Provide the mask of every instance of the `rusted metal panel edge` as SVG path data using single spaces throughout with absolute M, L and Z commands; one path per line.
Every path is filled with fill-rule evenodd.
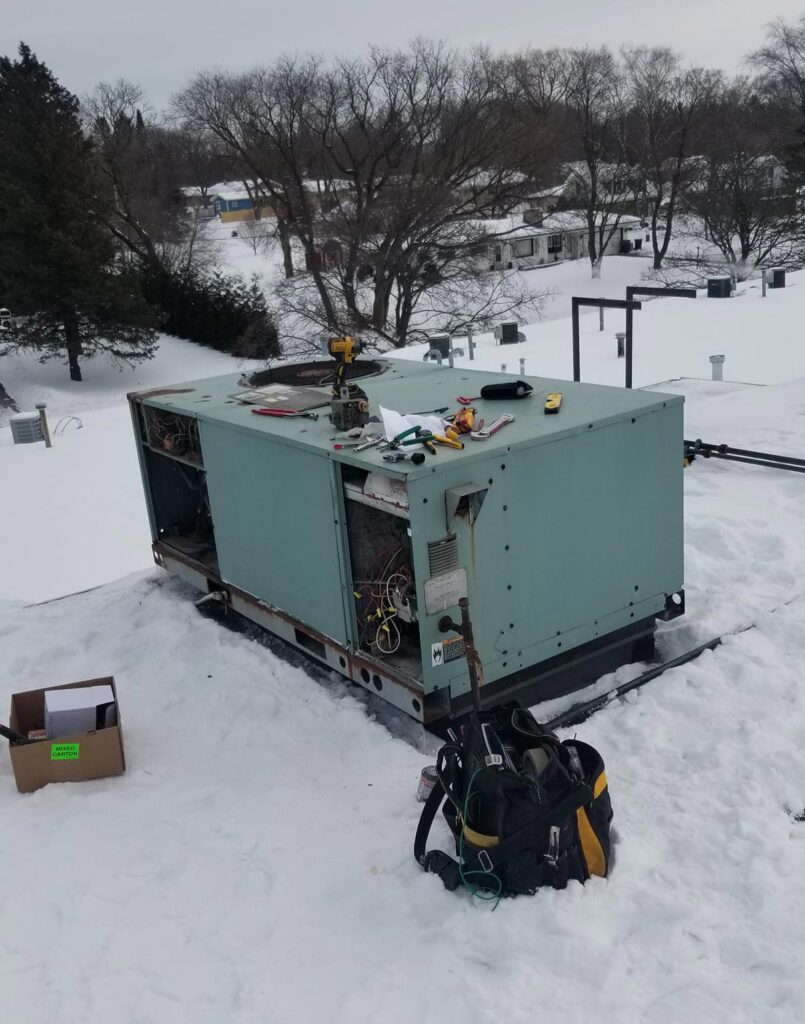
M 209 589 L 219 589 L 226 592 L 231 606 L 293 646 L 338 672 L 370 692 L 375 693 L 412 717 L 424 722 L 434 720 L 445 713 L 441 710 L 433 714 L 420 682 L 365 654 L 350 651 L 335 640 L 235 586 L 221 579 L 201 563 L 164 543 L 157 541 L 152 546 L 156 563 L 169 571 L 172 563 L 178 563 L 194 574 L 193 584 L 200 588 L 202 579 Z M 299 631 L 324 648 L 328 656 L 323 658 L 296 640 L 294 631 Z M 280 629 L 273 628 L 271 620 L 275 620 Z

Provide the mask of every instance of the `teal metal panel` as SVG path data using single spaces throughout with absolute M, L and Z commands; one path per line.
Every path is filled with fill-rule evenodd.
M 156 523 L 149 481 L 145 463 L 143 443 L 142 441 L 138 406 L 134 403 L 129 403 L 129 409 L 133 427 L 134 439 L 143 486 L 143 493 L 148 516 L 152 542 L 157 539 Z
M 221 578 L 343 644 L 347 641 L 337 535 L 341 528 L 334 513 L 331 477 L 335 464 L 320 455 L 273 443 L 258 433 L 235 431 L 226 426 L 201 421 L 200 433 Z
M 453 529 L 459 539 L 460 562 L 467 569 L 469 598 L 475 631 L 488 683 L 535 664 L 663 609 L 665 595 L 682 587 L 682 404 L 671 403 L 648 414 L 593 428 L 550 444 L 523 448 L 470 465 L 409 482 L 415 567 L 420 609 L 424 613 L 424 582 L 428 577 L 427 543 L 445 535 L 444 489 L 469 482 L 489 489 L 474 527 L 457 518 Z M 442 638 L 437 629 L 438 616 L 423 616 L 421 624 L 425 687 L 428 691 L 450 685 L 455 695 L 469 688 L 464 663 L 431 665 L 430 645 Z

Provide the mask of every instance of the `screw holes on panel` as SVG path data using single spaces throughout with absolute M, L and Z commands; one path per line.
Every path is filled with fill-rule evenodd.
M 383 687 L 383 683 L 379 675 L 375 674 L 372 678 L 373 685 L 378 692 L 382 691 Z

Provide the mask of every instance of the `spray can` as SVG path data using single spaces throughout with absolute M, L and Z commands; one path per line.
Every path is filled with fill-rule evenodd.
M 430 765 L 423 768 L 421 773 L 416 795 L 417 800 L 425 803 L 438 780 L 436 765 Z

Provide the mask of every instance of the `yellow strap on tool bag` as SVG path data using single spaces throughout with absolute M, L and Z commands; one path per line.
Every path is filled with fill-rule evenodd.
M 577 816 L 579 839 L 589 874 L 606 877 L 608 869 L 607 860 L 603 847 L 591 823 L 585 808 L 580 808 L 576 811 Z M 594 801 L 598 799 L 607 787 L 606 773 L 602 770 L 595 780 L 593 791 Z

